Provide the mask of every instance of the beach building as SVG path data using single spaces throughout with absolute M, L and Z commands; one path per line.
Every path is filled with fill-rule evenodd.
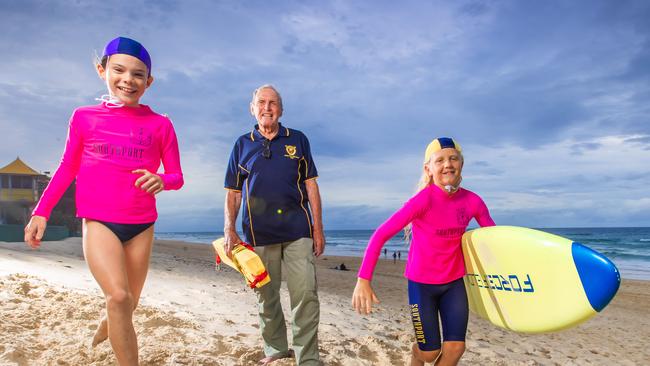
M 47 182 L 47 177 L 33 169 L 26 164 L 18 157 L 14 161 L 5 166 L 0 169 L 0 224 L 24 224 L 30 214 L 30 210 L 37 201 L 40 196 L 39 187 L 39 183 Z
M 40 173 L 29 166 L 18 157 L 14 161 L 0 169 L 0 241 L 18 241 L 22 240 L 24 225 L 29 221 L 32 211 L 50 179 L 49 172 Z M 80 233 L 80 221 L 75 217 L 74 198 L 75 185 L 72 184 L 53 211 L 48 224 L 46 239 L 57 240 L 67 237 L 71 233 Z

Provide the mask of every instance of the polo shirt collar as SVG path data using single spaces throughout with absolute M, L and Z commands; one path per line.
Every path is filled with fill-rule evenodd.
M 253 129 L 250 134 L 251 141 L 262 140 L 266 138 L 259 132 L 259 125 L 257 124 L 256 123 Z M 289 135 L 289 129 L 285 127 L 279 122 L 278 121 L 279 128 L 278 132 L 274 139 L 276 138 L 283 137 L 288 137 Z

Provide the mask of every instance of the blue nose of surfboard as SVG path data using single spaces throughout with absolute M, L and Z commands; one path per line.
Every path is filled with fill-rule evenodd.
M 593 309 L 599 312 L 610 302 L 615 295 L 620 285 L 620 274 L 616 266 L 607 258 L 603 255 L 577 242 L 572 242 L 572 256 L 581 281 L 587 297 Z

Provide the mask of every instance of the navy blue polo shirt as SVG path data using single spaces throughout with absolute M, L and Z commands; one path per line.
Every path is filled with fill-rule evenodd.
M 317 172 L 311 153 L 308 138 L 300 131 L 284 127 L 280 123 L 278 133 L 270 142 L 260 133 L 257 126 L 250 132 L 239 137 L 235 143 L 230 158 L 225 177 L 225 189 L 241 191 L 243 204 L 242 223 L 245 241 L 253 245 L 265 245 L 297 240 L 306 237 L 312 237 L 312 219 L 309 207 L 305 181 L 316 178 Z

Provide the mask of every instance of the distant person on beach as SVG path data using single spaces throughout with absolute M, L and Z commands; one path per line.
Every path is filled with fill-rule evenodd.
M 392 256 L 393 258 L 393 262 L 395 265 L 397 257 L 397 253 L 394 251 Z
M 436 138 L 429 144 L 425 152 L 423 174 L 418 187 L 418 192 L 374 232 L 370 240 L 358 274 L 358 279 L 352 298 L 352 306 L 359 314 L 370 314 L 373 303 L 379 302 L 371 286 L 372 275 L 382 248 L 387 241 L 405 227 L 410 245 L 405 272 L 408 282 L 409 301 L 416 342 L 412 345 L 411 365 L 422 365 L 426 362 L 436 361 L 436 365 L 456 365 L 464 352 L 469 308 L 463 280 L 465 273 L 464 261 L 461 246 L 461 238 L 472 218 L 481 226 L 494 226 L 493 221 L 485 204 L 478 195 L 460 187 L 462 169 L 464 161 L 460 145 L 450 138 Z M 442 324 L 443 341 L 441 346 L 439 318 Z
M 330 269 L 345 271 L 347 271 L 349 270 L 345 264 L 343 263 L 341 263 L 341 264 L 334 267 L 330 267 Z
M 385 247 L 383 250 L 384 258 L 386 258 L 387 254 L 387 250 Z
M 153 242 L 154 226 L 157 216 L 155 195 L 164 190 L 178 190 L 183 184 L 178 144 L 173 125 L 169 118 L 156 113 L 149 107 L 138 102 L 154 79 L 151 75 L 151 59 L 146 49 L 138 42 L 128 38 L 118 37 L 109 42 L 96 66 L 98 74 L 107 86 L 108 94 L 101 97 L 101 104 L 77 108 L 70 119 L 67 140 L 60 164 L 39 201 L 25 230 L 24 241 L 34 249 L 39 248 L 50 213 L 72 181 L 76 179 L 76 196 L 77 216 L 83 219 L 83 251 L 90 270 L 105 295 L 107 316 L 101 319 L 92 342 L 93 346 L 109 338 L 119 365 L 138 365 L 138 346 L 131 316 L 138 303 L 146 278 Z M 165 173 L 157 173 L 162 160 Z
M 317 291 L 314 257 L 320 256 L 324 252 L 325 242 L 321 214 L 321 200 L 317 181 L 317 172 L 307 137 L 300 131 L 283 126 L 279 121 L 283 111 L 282 97 L 272 85 L 262 85 L 254 91 L 249 111 L 258 121 L 253 128 L 238 138 L 232 151 L 225 178 L 226 197 L 225 201 L 224 248 L 230 254 L 235 245 L 242 242 L 235 229 L 236 218 L 243 201 L 242 228 L 246 241 L 253 246 L 264 263 L 271 279 L 270 283 L 256 290 L 259 304 L 259 317 L 265 356 L 259 363 L 265 365 L 280 359 L 295 356 L 298 365 L 319 365 L 318 332 L 320 307 Z M 280 301 L 281 269 L 283 264 L 285 268 L 292 309 L 293 353 L 289 350 L 284 316 Z
M 397 251 L 397 256 L 398 260 L 401 260 L 401 251 Z

